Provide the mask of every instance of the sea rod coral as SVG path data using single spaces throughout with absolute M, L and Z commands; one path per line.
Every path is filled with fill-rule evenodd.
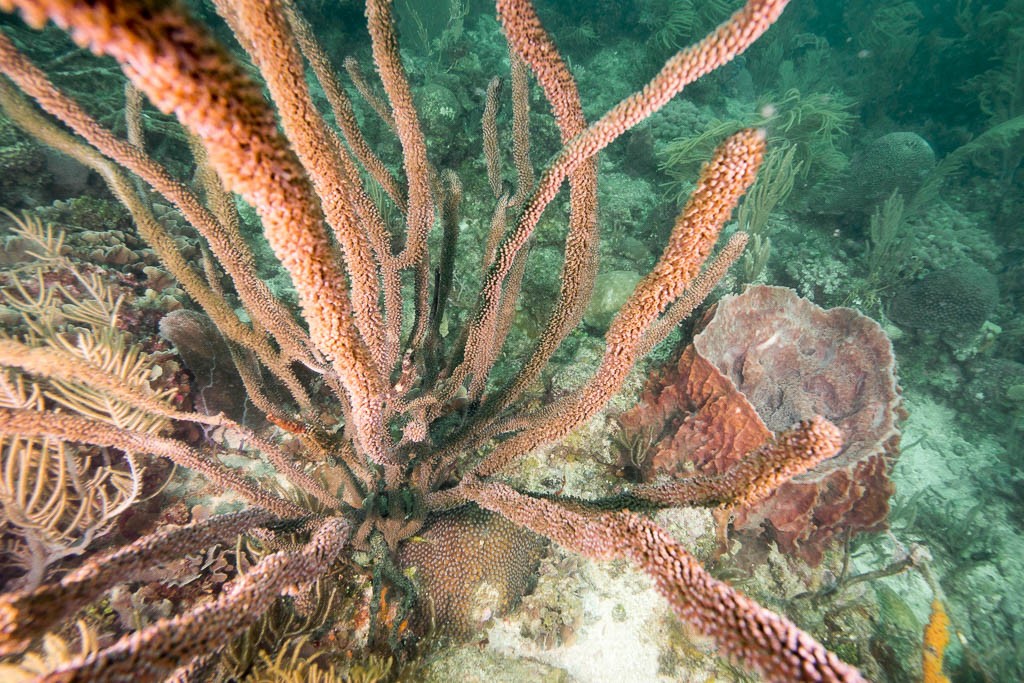
M 295 503 L 229 469 L 206 448 L 38 403 L 0 407 L 0 435 L 160 455 L 249 500 L 251 509 L 153 533 L 109 554 L 89 558 L 57 581 L 0 596 L 0 654 L 17 652 L 115 585 L 189 549 L 233 541 L 240 533 L 286 531 L 301 539 L 264 556 L 215 596 L 59 666 L 46 680 L 146 680 L 194 676 L 216 658 L 225 639 L 252 624 L 283 595 L 298 595 L 352 549 L 370 552 L 376 581 L 408 599 L 418 588 L 394 566 L 397 552 L 446 512 L 474 505 L 596 559 L 627 558 L 651 576 L 676 613 L 734 657 L 773 680 L 855 681 L 861 675 L 792 624 L 711 577 L 690 554 L 648 518 L 620 508 L 517 491 L 501 481 L 501 473 L 535 448 L 562 438 L 591 418 L 622 385 L 631 367 L 704 297 L 744 246 L 741 235 L 711 257 L 719 231 L 754 178 L 765 151 L 762 131 L 743 130 L 723 142 L 701 172 L 696 189 L 677 219 L 664 252 L 611 323 L 599 365 L 584 386 L 538 409 L 526 393 L 583 314 L 596 273 L 596 155 L 696 79 L 735 58 L 776 21 L 785 0 L 751 0 L 705 39 L 673 56 L 650 82 L 588 126 L 573 79 L 528 0 L 497 0 L 497 11 L 511 51 L 517 191 L 510 194 L 493 182 L 496 202 L 478 297 L 461 334 L 442 334 L 456 261 L 461 184 L 455 171 L 433 167 L 399 49 L 389 0 L 367 0 L 366 12 L 373 57 L 387 101 L 377 98 L 351 61 L 345 67 L 401 147 L 401 174 L 379 159 L 356 125 L 353 106 L 304 20 L 288 0 L 216 0 L 215 6 L 262 75 L 259 83 L 176 3 L 156 0 L 1 0 L 36 28 L 51 19 L 81 45 L 117 61 L 134 86 L 187 129 L 205 174 L 206 205 L 130 140 L 118 139 L 61 92 L 4 37 L 0 39 L 0 69 L 22 93 L 68 128 L 54 126 L 5 81 L 0 87 L 3 109 L 25 130 L 98 172 L 132 214 L 140 234 L 236 351 L 249 398 L 282 430 L 297 435 L 312 458 L 334 463 L 336 496 L 315 475 L 295 466 L 274 443 L 225 417 L 185 413 L 58 347 L 8 339 L 0 347 L 0 361 L 23 381 L 73 381 L 170 420 L 222 427 L 254 446 L 306 496 Z M 820 417 L 793 426 L 729 469 L 673 489 L 677 505 L 731 506 L 750 503 L 839 451 L 840 430 Z M 561 287 L 546 325 L 512 380 L 498 388 L 490 380 L 513 319 L 533 232 L 564 182 L 569 187 L 569 215 Z M 201 274 L 180 254 L 125 169 L 146 183 L 191 222 L 230 281 L 247 319 L 236 314 L 213 266 Z M 266 239 L 291 279 L 300 302 L 297 313 L 272 295 L 257 275 L 226 194 L 237 193 L 258 212 Z M 532 72 L 551 108 L 564 145 L 534 183 L 529 160 L 527 71 Z M 305 59 L 321 85 L 341 135 L 317 111 L 306 83 Z M 484 134 L 489 168 L 496 166 L 493 122 L 485 112 Z M 405 232 L 396 235 L 383 216 L 384 209 L 402 216 Z M 435 223 L 441 234 L 439 255 L 428 253 Z M 445 553 L 469 551 L 452 543 Z

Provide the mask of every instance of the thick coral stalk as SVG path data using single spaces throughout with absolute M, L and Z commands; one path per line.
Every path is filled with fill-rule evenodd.
M 54 627 L 59 621 L 97 599 L 101 594 L 118 583 L 134 580 L 141 573 L 160 563 L 168 562 L 213 545 L 232 543 L 238 535 L 274 519 L 272 514 L 260 508 L 251 508 L 242 512 L 222 515 L 184 527 L 166 529 L 146 536 L 106 556 L 91 559 L 62 578 L 58 583 L 41 586 L 33 591 L 0 595 L 0 655 L 9 655 L 23 650 L 31 639 Z
M 246 44 L 257 64 L 275 103 L 284 129 L 314 187 L 322 209 L 343 251 L 350 284 L 355 324 L 378 369 L 386 375 L 389 363 L 383 322 L 378 305 L 380 290 L 376 265 L 367 228 L 372 223 L 361 221 L 356 208 L 364 193 L 354 169 L 347 168 L 347 159 L 334 142 L 334 137 L 317 111 L 305 81 L 302 59 L 283 13 L 272 3 L 240 2 L 234 6 L 235 32 L 247 36 Z M 385 240 L 383 224 L 375 232 L 378 241 Z M 396 356 L 397 348 L 389 355 Z
M 787 619 L 770 611 L 708 574 L 694 557 L 649 519 L 627 512 L 588 515 L 570 510 L 551 501 L 535 499 L 517 492 L 503 484 L 467 484 L 463 486 L 475 502 L 559 543 L 572 550 L 600 561 L 626 557 L 654 579 L 656 588 L 668 601 L 676 614 L 702 633 L 715 639 L 721 651 L 736 657 L 772 681 L 787 682 L 799 681 L 856 682 L 865 680 L 855 668 L 846 664 Z
M 40 680 L 50 683 L 163 680 L 171 671 L 219 646 L 257 620 L 281 595 L 315 579 L 329 568 L 348 541 L 350 530 L 348 523 L 340 518 L 332 518 L 322 522 L 305 545 L 294 551 L 283 551 L 267 556 L 235 581 L 230 591 L 225 591 L 217 598 L 177 617 L 162 619 L 142 630 L 123 637 L 112 646 L 59 667 Z
M 356 327 L 345 277 L 325 230 L 319 204 L 303 169 L 278 130 L 275 117 L 258 88 L 201 26 L 184 15 L 177 5 L 152 0 L 83 2 L 74 0 L 3 0 L 0 8 L 21 10 L 27 22 L 40 27 L 48 18 L 68 30 L 76 43 L 116 59 L 133 82 L 162 111 L 171 112 L 205 144 L 211 164 L 231 191 L 239 193 L 260 212 L 268 242 L 293 279 L 314 344 L 333 363 L 349 395 L 354 435 L 362 451 L 375 462 L 387 465 L 394 463 L 393 445 L 384 425 L 384 405 L 387 393 L 379 371 Z

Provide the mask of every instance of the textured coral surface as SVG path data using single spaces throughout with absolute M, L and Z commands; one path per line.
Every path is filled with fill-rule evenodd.
M 436 517 L 430 521 L 415 541 L 404 544 L 400 551 L 400 565 L 412 569 L 413 579 L 421 589 L 418 610 L 421 616 L 446 633 L 464 637 L 474 633 L 493 616 L 501 615 L 518 602 L 533 580 L 545 543 L 543 539 L 495 514 L 473 506 L 466 506 Z M 463 550 L 459 553 L 451 553 L 453 546 Z
M 736 512 L 735 528 L 750 534 L 763 528 L 783 549 L 816 564 L 824 548 L 837 533 L 883 528 L 893 487 L 889 479 L 891 461 L 898 451 L 900 403 L 891 344 L 877 323 L 849 308 L 823 310 L 786 288 L 758 286 L 721 300 L 711 321 L 681 354 L 675 366 L 652 378 L 639 407 L 621 417 L 626 431 L 649 434 L 654 444 L 643 467 L 647 474 L 681 473 L 691 466 L 704 473 L 719 473 L 766 440 L 770 433 L 814 414 L 825 415 L 842 429 L 845 446 L 839 455 L 787 483 L 764 502 Z

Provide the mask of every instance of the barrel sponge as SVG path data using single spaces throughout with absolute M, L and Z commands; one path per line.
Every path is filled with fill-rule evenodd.
M 431 517 L 418 536 L 403 543 L 399 552 L 399 564 L 411 576 L 416 587 L 416 609 L 418 620 L 424 627 L 457 638 L 469 637 L 494 616 L 502 615 L 517 604 L 519 600 L 532 586 L 546 542 L 543 538 L 510 522 L 497 514 L 469 505 Z
M 815 415 L 825 416 L 842 430 L 844 445 L 839 454 L 784 484 L 765 500 L 733 511 L 733 529 L 749 550 L 773 540 L 783 552 L 796 555 L 813 565 L 819 565 L 827 546 L 851 533 L 884 529 L 893 488 L 889 474 L 900 440 L 899 422 L 904 416 L 891 344 L 878 323 L 850 308 L 823 309 L 783 287 L 752 286 L 740 295 L 723 297 L 706 324 L 672 366 L 653 375 L 638 407 L 619 418 L 628 434 L 643 434 L 652 443 L 644 462 L 644 475 L 684 476 L 688 470 L 711 475 L 723 473 L 769 439 L 772 433 Z
M 996 278 L 985 269 L 971 262 L 966 262 L 953 267 L 929 273 L 916 282 L 896 292 L 890 303 L 889 315 L 899 326 L 944 335 L 961 336 L 973 334 L 987 320 L 998 302 L 999 292 Z

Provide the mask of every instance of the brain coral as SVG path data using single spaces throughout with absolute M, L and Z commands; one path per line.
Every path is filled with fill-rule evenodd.
M 995 277 L 985 269 L 971 262 L 965 262 L 954 267 L 932 272 L 910 285 L 897 291 L 890 302 L 889 315 L 899 326 L 918 329 L 936 334 L 956 337 L 971 336 L 988 319 L 998 301 L 999 295 L 998 285 Z
M 843 206 L 869 213 L 879 202 L 885 200 L 897 189 L 907 200 L 916 193 L 936 164 L 935 154 L 928 142 L 914 132 L 894 132 L 881 137 L 866 146 L 851 162 Z
M 770 498 L 753 507 L 736 511 L 735 529 L 749 538 L 766 533 L 783 551 L 796 554 L 813 564 L 820 562 L 822 552 L 837 532 L 882 529 L 888 513 L 888 500 L 893 491 L 888 472 L 898 448 L 901 403 L 890 342 L 876 322 L 849 308 L 823 310 L 786 288 L 757 286 L 720 301 L 712 319 L 681 355 L 675 366 L 651 379 L 639 406 L 620 418 L 626 431 L 647 430 L 655 442 L 644 465 L 648 477 L 662 472 L 676 474 L 689 468 L 706 473 L 719 473 L 767 439 L 771 431 L 786 428 L 795 421 L 820 414 L 835 422 L 843 432 L 844 446 L 840 454 L 779 488 Z
M 533 582 L 545 544 L 544 539 L 498 515 L 470 505 L 438 515 L 420 532 L 418 541 L 403 544 L 400 549 L 400 564 L 404 569 L 415 568 L 412 575 L 416 587 L 417 615 L 428 629 L 431 623 L 444 628 L 447 635 L 463 638 L 479 631 L 479 627 L 493 616 L 501 615 L 516 604 Z M 453 552 L 452 548 L 460 548 L 464 552 Z

